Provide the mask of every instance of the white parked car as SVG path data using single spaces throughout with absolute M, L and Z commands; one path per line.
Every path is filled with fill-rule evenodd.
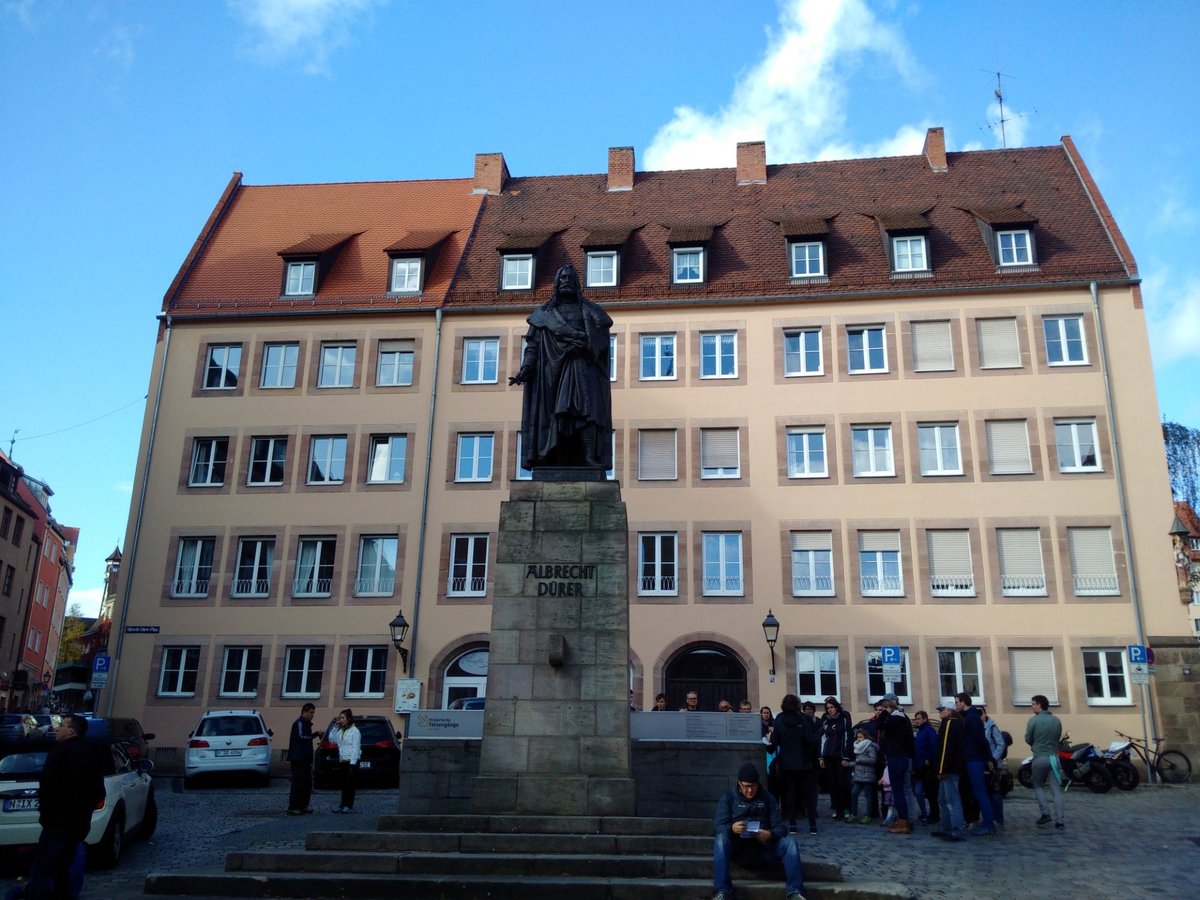
M 86 839 L 89 858 L 94 864 L 105 867 L 115 866 L 119 860 L 126 840 L 135 835 L 148 839 L 156 830 L 158 815 L 150 773 L 154 763 L 146 758 L 133 763 L 120 744 L 104 740 L 91 742 L 99 754 L 111 753 L 112 771 L 105 776 L 105 798 L 102 806 L 93 813 L 91 829 Z M 54 739 L 38 737 L 19 741 L 5 741 L 0 750 L 5 754 L 0 760 L 0 848 L 24 848 L 36 845 L 41 831 L 39 820 L 39 778 L 48 753 L 54 744 Z
M 190 735 L 184 758 L 185 785 L 200 775 L 229 772 L 244 772 L 257 773 L 265 782 L 269 777 L 272 731 L 267 728 L 258 710 L 214 710 L 204 713 L 197 727 Z

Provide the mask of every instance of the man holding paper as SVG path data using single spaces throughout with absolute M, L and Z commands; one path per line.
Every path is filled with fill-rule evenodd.
M 804 900 L 802 863 L 799 848 L 793 836 L 789 835 L 777 801 L 760 784 L 758 770 L 753 763 L 745 763 L 738 772 L 736 788 L 726 791 L 718 801 L 714 816 L 714 848 L 713 859 L 715 900 L 732 900 L 733 888 L 730 873 L 731 862 L 750 867 L 781 861 L 785 870 L 787 900 Z

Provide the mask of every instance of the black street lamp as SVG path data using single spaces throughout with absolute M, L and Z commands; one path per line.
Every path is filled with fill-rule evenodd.
M 772 611 L 769 608 L 767 617 L 762 621 L 762 626 L 765 637 L 771 652 L 770 682 L 774 684 L 776 672 L 776 668 L 774 648 L 778 638 L 780 627 L 780 623 L 773 615 Z
M 408 650 L 402 646 L 407 636 L 410 627 L 401 610 L 389 624 L 392 642 L 400 657 L 403 674 L 408 675 Z

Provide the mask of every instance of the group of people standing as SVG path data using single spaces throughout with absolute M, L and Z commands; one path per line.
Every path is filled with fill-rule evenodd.
M 338 780 L 341 790 L 340 805 L 331 811 L 335 813 L 354 813 L 354 808 L 357 775 L 361 753 L 361 735 L 355 723 L 353 711 L 348 708 L 339 712 L 327 733 L 311 729 L 316 709 L 313 703 L 305 703 L 298 718 L 291 727 L 287 756 L 291 769 L 291 784 L 287 811 L 288 815 L 312 814 L 313 810 L 310 805 L 313 787 L 314 741 L 322 738 L 336 746 L 338 754 Z

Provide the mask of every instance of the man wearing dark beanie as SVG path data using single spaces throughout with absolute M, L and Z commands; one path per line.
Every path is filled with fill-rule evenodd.
M 804 900 L 802 863 L 799 849 L 794 836 L 789 835 L 775 798 L 760 785 L 758 768 L 752 763 L 746 763 L 739 769 L 736 787 L 726 791 L 718 801 L 714 816 L 714 846 L 713 859 L 715 900 L 732 900 L 733 888 L 730 873 L 731 862 L 750 867 L 781 861 L 785 871 L 787 900 Z

